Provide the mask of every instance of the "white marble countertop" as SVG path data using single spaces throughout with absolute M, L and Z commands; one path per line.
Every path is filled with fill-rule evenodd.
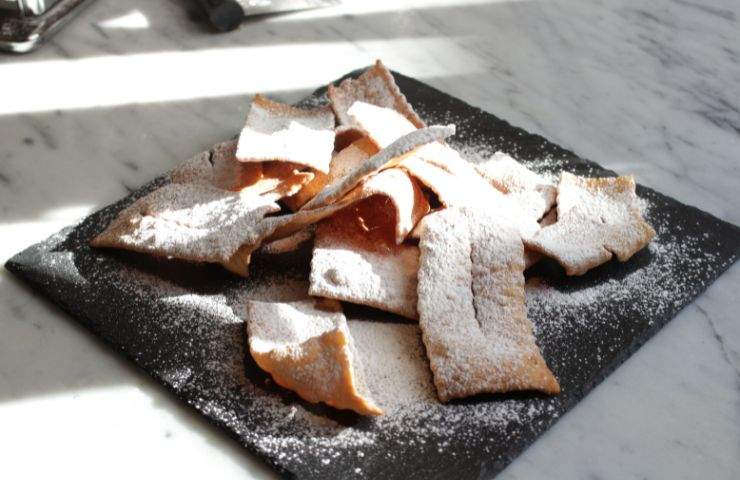
M 740 225 L 740 4 L 736 0 L 492 1 L 473 0 L 349 1 L 337 9 L 262 19 L 229 34 L 212 34 L 189 18 L 181 1 L 122 0 L 97 2 L 38 52 L 28 56 L 0 56 L 0 260 L 123 195 L 183 159 L 234 133 L 244 119 L 248 95 L 258 91 L 291 101 L 351 69 L 367 65 L 378 56 L 394 69 L 418 78 L 617 171 L 635 173 L 639 182 Z M 272 472 L 47 303 L 2 271 L 0 286 L 0 478 L 155 478 L 273 478 Z M 738 321 L 740 268 L 736 265 L 512 464 L 500 479 L 651 479 L 740 479 L 740 325 Z

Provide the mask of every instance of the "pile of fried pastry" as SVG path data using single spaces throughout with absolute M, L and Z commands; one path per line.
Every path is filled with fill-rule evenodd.
M 128 206 L 90 243 L 95 247 L 121 248 L 179 260 L 217 263 L 246 278 L 252 253 L 277 254 L 314 242 L 307 299 L 284 303 L 248 301 L 246 314 L 249 349 L 256 363 L 279 384 L 306 399 L 372 416 L 384 413 L 365 385 L 361 358 L 355 349 L 340 301 L 365 305 L 418 321 L 438 398 L 443 402 L 479 394 L 527 390 L 555 394 L 561 389 L 536 344 L 525 303 L 524 271 L 546 255 L 560 263 L 568 275 L 579 275 L 612 259 L 625 261 L 648 244 L 656 232 L 641 218 L 633 177 L 585 178 L 563 172 L 555 183 L 499 151 L 484 163 L 471 163 L 444 141 L 455 133 L 455 126 L 427 126 L 401 93 L 391 73 L 379 61 L 359 76 L 328 87 L 329 105 L 302 109 L 255 96 L 239 139 L 221 143 L 171 170 L 167 183 Z

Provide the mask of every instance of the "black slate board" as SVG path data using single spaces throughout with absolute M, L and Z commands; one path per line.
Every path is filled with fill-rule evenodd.
M 647 203 L 646 219 L 659 231 L 653 245 L 623 264 L 612 262 L 576 279 L 565 278 L 559 266 L 546 262 L 533 273 L 549 279 L 539 291 L 528 291 L 529 311 L 544 355 L 562 385 L 562 394 L 553 398 L 526 394 L 483 397 L 460 403 L 402 409 L 382 420 L 372 420 L 306 403 L 272 385 L 246 355 L 241 303 L 246 296 L 279 291 L 271 287 L 287 283 L 303 286 L 310 253 L 304 250 L 277 258 L 256 258 L 250 280 L 237 279 L 217 267 L 154 260 L 137 254 L 89 249 L 88 242 L 125 205 L 166 181 L 163 176 L 128 197 L 14 256 L 5 267 L 38 290 L 115 349 L 123 353 L 181 399 L 285 475 L 300 478 L 492 478 L 735 261 L 740 249 L 740 228 L 641 186 L 637 192 Z M 467 151 L 483 144 L 509 152 L 537 170 L 555 172 L 563 169 L 579 174 L 598 176 L 614 174 L 572 153 L 417 81 L 397 74 L 398 85 L 428 123 L 458 123 L 455 145 Z M 348 308 L 348 316 L 400 321 L 363 308 Z M 324 94 L 322 89 L 306 102 L 313 103 Z

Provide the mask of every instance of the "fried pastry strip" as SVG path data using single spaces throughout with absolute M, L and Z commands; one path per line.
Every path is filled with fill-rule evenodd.
M 323 300 L 305 300 L 287 303 L 274 303 L 251 301 L 247 302 L 247 328 L 250 353 L 259 367 L 271 374 L 276 383 L 295 392 L 310 403 L 322 402 L 339 409 L 349 409 L 363 415 L 381 415 L 383 412 L 370 397 L 364 383 L 362 367 L 353 344 L 345 317 L 338 302 Z
M 320 172 L 328 173 L 334 145 L 334 119 L 331 110 L 327 107 L 312 109 L 302 109 L 272 101 L 260 95 L 255 95 L 245 125 L 239 137 L 236 158 L 243 162 L 283 161 L 305 166 Z
M 524 276 L 523 245 L 517 229 L 500 217 L 477 209 L 465 208 L 449 208 L 425 217 L 420 242 L 420 266 L 418 280 L 418 302 L 419 320 L 438 395 L 442 402 L 483 393 L 496 393 L 520 390 L 537 390 L 547 393 L 559 393 L 559 385 L 543 359 L 535 341 L 531 324 L 527 317 L 524 296 Z
M 623 262 L 629 259 L 632 255 L 646 246 L 655 235 L 655 231 L 642 217 L 638 204 L 633 177 L 593 178 L 579 177 L 563 171 L 558 188 L 557 222 L 542 229 L 532 238 L 526 241 L 527 246 L 557 260 L 565 268 L 567 275 L 581 275 L 593 268 L 607 262 L 614 256 Z

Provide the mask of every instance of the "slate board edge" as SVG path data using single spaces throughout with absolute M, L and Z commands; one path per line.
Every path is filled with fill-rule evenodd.
M 58 307 L 76 322 L 92 334 L 91 338 L 95 341 L 100 341 L 125 358 L 157 383 L 164 387 L 172 399 L 186 404 L 205 418 L 207 422 L 224 432 L 239 445 L 259 458 L 285 478 L 295 478 L 294 474 L 251 445 L 243 443 L 237 434 L 230 429 L 223 423 L 207 414 L 191 402 L 179 396 L 174 388 L 159 375 L 145 369 L 129 352 L 115 344 L 100 331 L 93 327 L 92 323 L 77 320 L 85 316 L 77 313 L 64 302 L 59 299 L 42 283 L 37 281 L 25 272 L 25 266 L 16 258 L 28 255 L 34 255 L 40 242 L 17 254 L 6 262 L 4 267 L 31 288 L 33 293 L 38 292 L 44 295 L 45 300 Z M 705 287 L 697 290 L 689 303 L 673 312 L 667 320 L 655 323 L 651 329 L 647 331 L 643 337 L 638 339 L 628 348 L 623 350 L 613 363 L 603 368 L 590 384 L 585 385 L 581 390 L 568 392 L 567 401 L 562 403 L 565 414 L 559 416 L 542 428 L 537 429 L 537 437 L 548 430 L 562 418 L 569 413 L 572 408 L 626 361 L 629 357 L 656 334 L 680 312 L 707 289 L 712 283 L 708 283 Z M 502 471 L 515 459 L 529 448 L 530 444 L 497 464 L 492 472 L 494 476 Z M 734 262 L 728 264 L 725 268 L 718 270 L 715 279 L 720 277 Z M 75 227 L 71 226 L 63 228 L 61 232 Z
M 668 318 L 655 324 L 627 348 L 623 349 L 613 362 L 602 368 L 592 381 L 577 391 L 568 392 L 567 400 L 562 403 L 565 414 L 577 403 L 614 371 L 682 310 L 700 295 L 736 261 L 740 247 L 738 247 L 733 261 L 718 269 L 713 279 L 701 288 L 693 292 L 690 301 L 680 308 L 674 309 Z M 206 418 L 209 423 L 224 431 L 241 446 L 261 459 L 278 473 L 288 478 L 294 478 L 294 474 L 249 444 L 243 443 L 237 434 L 231 430 L 222 422 L 208 415 L 190 401 L 179 396 L 174 388 L 160 376 L 144 368 L 131 354 L 108 339 L 105 334 L 92 326 L 94 322 L 78 322 L 106 344 L 132 361 L 138 368 L 164 387 L 175 398 L 193 408 Z M 75 317 L 86 318 L 86 316 L 77 314 L 74 309 L 56 297 L 50 289 L 27 272 L 23 258 L 29 256 L 34 256 L 48 239 L 31 246 L 10 258 L 4 265 L 7 270 L 44 295 L 47 300 L 59 307 L 77 321 Z M 540 135 L 531 133 L 500 119 L 504 123 L 519 132 L 547 143 L 597 169 L 606 174 L 617 175 L 614 171 L 606 169 L 596 163 L 578 156 L 571 151 L 549 141 Z M 492 469 L 485 471 L 493 476 L 501 471 L 530 445 L 526 446 L 494 464 Z M 712 220 L 724 223 L 732 227 L 740 239 L 740 228 L 697 208 L 672 199 L 678 204 Z M 91 214 L 93 215 L 127 201 L 149 187 L 162 180 L 162 176 L 145 184 L 130 195 Z M 546 425 L 536 429 L 538 437 L 565 415 L 560 415 Z M 333 82 L 336 83 L 346 78 L 357 76 L 366 69 L 358 69 Z M 491 114 L 454 97 L 458 102 L 487 115 Z M 661 198 L 666 196 L 648 187 L 637 186 Z M 326 87 L 321 87 L 314 92 L 312 96 L 321 95 L 326 91 Z M 419 82 L 394 71 L 393 74 L 412 82 Z M 449 95 L 425 83 L 424 86 L 449 97 Z M 62 229 L 59 233 L 71 230 L 74 225 Z
M 31 289 L 32 294 L 41 293 L 46 301 L 58 307 L 72 320 L 78 325 L 82 326 L 88 333 L 89 338 L 96 342 L 100 342 L 127 360 L 141 372 L 166 389 L 168 396 L 174 401 L 182 403 L 191 408 L 210 424 L 218 428 L 218 430 L 227 434 L 229 438 L 264 462 L 282 476 L 286 478 L 295 478 L 293 474 L 251 445 L 243 443 L 238 435 L 225 424 L 209 415 L 191 401 L 180 396 L 173 386 L 160 375 L 151 370 L 146 369 L 130 352 L 116 344 L 101 331 L 95 328 L 86 315 L 71 308 L 63 301 L 51 292 L 49 288 L 26 273 L 25 266 L 15 259 L 27 255 L 36 255 L 38 245 L 44 242 L 40 242 L 13 256 L 4 265 L 5 269 L 23 281 L 25 286 Z M 76 225 L 63 228 L 60 232 L 73 229 Z

